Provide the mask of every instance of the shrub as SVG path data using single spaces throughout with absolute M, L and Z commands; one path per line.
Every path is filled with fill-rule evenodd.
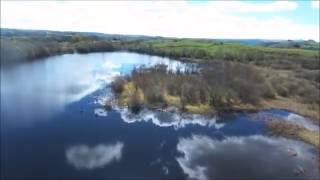
M 144 94 L 147 101 L 152 104 L 159 106 L 164 106 L 165 104 L 165 100 L 163 94 L 163 90 L 158 86 L 151 86 L 144 90 Z
M 111 88 L 115 94 L 121 94 L 123 92 L 124 88 L 124 86 L 127 81 L 125 77 L 117 76 L 111 84 Z
M 137 114 L 141 111 L 142 107 L 142 105 L 141 98 L 140 100 L 138 93 L 137 95 L 137 91 L 136 91 L 131 98 L 129 104 L 128 103 L 129 108 L 132 113 Z

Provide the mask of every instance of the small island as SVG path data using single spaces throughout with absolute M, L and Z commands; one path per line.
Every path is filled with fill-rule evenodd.
M 205 62 L 207 63 L 187 64 L 182 68 L 170 69 L 167 65 L 160 64 L 150 67 L 141 67 L 134 69 L 131 75 L 116 77 L 111 87 L 115 97 L 115 101 L 118 106 L 127 107 L 134 113 L 138 113 L 144 107 L 155 110 L 181 112 L 194 114 L 211 115 L 215 115 L 225 111 L 255 111 L 263 109 L 271 108 L 277 105 L 275 102 L 281 97 L 281 89 L 277 89 L 278 84 L 277 80 L 277 76 L 252 65 L 245 65 L 235 62 L 217 61 Z M 320 148 L 319 139 L 320 139 L 319 132 L 310 130 L 295 124 L 275 118 L 266 121 L 268 128 L 273 135 L 282 136 L 301 140 Z M 290 101 L 295 102 L 291 97 Z M 110 105 L 110 101 L 105 104 Z
M 275 98 L 275 92 L 271 89 L 271 85 L 267 82 L 263 74 L 256 68 L 252 66 L 248 66 L 237 63 L 218 61 L 213 61 L 208 63 L 186 64 L 186 67 L 174 69 L 170 69 L 165 65 L 160 64 L 152 67 L 144 67 L 136 68 L 130 76 L 117 77 L 111 86 L 114 93 L 118 100 L 118 104 L 122 106 L 127 106 L 132 109 L 138 109 L 137 106 L 145 106 L 149 108 L 155 108 L 159 109 L 169 107 L 175 107 L 183 111 L 191 113 L 203 114 L 214 113 L 222 110 L 235 109 L 251 109 L 260 105 L 262 100 L 267 99 Z

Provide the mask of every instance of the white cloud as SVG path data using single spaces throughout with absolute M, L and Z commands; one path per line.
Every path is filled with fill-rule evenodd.
M 288 1 L 277 1 L 269 3 L 259 4 L 251 4 L 246 2 L 236 1 L 224 1 L 226 2 L 220 1 L 214 1 L 209 4 L 212 8 L 218 9 L 222 11 L 232 12 L 249 13 L 257 12 L 258 13 L 272 12 L 289 11 L 295 10 L 298 6 L 298 2 Z
M 119 142 L 118 143 L 106 145 L 104 144 L 100 144 L 93 147 L 89 147 L 86 145 L 79 145 L 73 146 L 67 149 L 66 152 L 66 157 L 68 162 L 75 167 L 79 169 L 92 169 L 102 167 L 114 161 L 118 161 L 120 160 L 122 155 L 123 143 Z
M 315 8 L 319 9 L 320 7 L 320 1 L 318 0 L 314 0 L 316 1 L 312 1 L 311 4 L 312 7 Z
M 318 25 L 303 25 L 284 17 L 274 17 L 271 13 L 282 11 L 292 11 L 299 5 L 295 2 L 280 1 L 274 2 L 268 2 L 261 4 L 254 4 L 247 2 L 231 1 L 223 2 L 213 1 L 206 4 L 194 5 L 183 1 L 163 2 L 159 1 L 155 2 L 143 1 L 122 1 L 118 2 L 110 1 L 96 1 L 92 2 L 78 1 L 56 2 L 49 1 L 47 2 L 15 2 L 1 1 L 1 27 L 37 29 L 67 30 L 78 31 L 90 31 L 121 34 L 136 34 L 199 38 L 255 38 L 278 39 L 319 39 L 319 29 Z M 250 16 L 250 13 L 270 13 L 270 18 L 262 20 L 254 16 Z

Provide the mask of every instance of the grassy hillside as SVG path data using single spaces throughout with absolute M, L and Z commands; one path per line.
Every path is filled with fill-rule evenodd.
M 184 39 L 160 39 L 162 40 L 135 41 L 123 43 L 124 48 L 132 51 L 171 57 L 178 58 L 186 58 L 207 60 L 216 59 L 242 62 L 246 63 L 265 64 L 270 65 L 275 64 L 282 66 L 278 68 L 286 68 L 285 66 L 289 67 L 297 65 L 309 69 L 319 69 L 319 52 L 314 50 L 295 49 L 273 48 L 257 46 L 248 46 L 237 43 L 232 43 L 216 42 L 208 40 Z
M 304 41 L 303 40 L 297 41 L 292 40 L 289 40 L 285 41 L 281 41 L 267 42 L 260 45 L 268 47 L 283 48 L 293 48 L 298 49 L 296 48 L 303 49 L 318 50 L 320 49 L 320 45 L 319 42 L 316 42 L 312 40 Z

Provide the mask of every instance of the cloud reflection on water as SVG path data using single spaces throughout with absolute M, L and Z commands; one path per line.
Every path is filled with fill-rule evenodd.
M 313 123 L 311 120 L 294 113 L 289 113 L 289 114 L 286 119 L 288 121 L 296 124 L 306 128 L 307 129 L 313 131 L 319 131 L 319 126 Z
M 122 142 L 118 142 L 114 144 L 100 144 L 93 147 L 90 147 L 86 145 L 77 145 L 69 147 L 66 151 L 66 156 L 68 163 L 78 169 L 93 169 L 105 166 L 105 165 L 109 164 L 114 161 L 120 161 L 122 154 L 122 150 L 124 145 Z
M 172 127 L 177 130 L 178 129 L 183 128 L 189 125 L 196 125 L 212 127 L 219 129 L 221 128 L 226 124 L 222 123 L 217 123 L 216 118 L 212 117 L 211 118 L 203 115 L 193 114 L 181 114 L 176 112 L 170 113 L 172 112 L 153 111 L 155 110 L 144 109 L 138 114 L 131 113 L 129 109 L 125 108 L 120 108 L 116 109 L 118 110 L 124 122 L 130 123 L 143 122 L 151 122 L 155 125 L 161 127 Z
M 98 108 L 94 110 L 94 114 L 97 116 L 106 117 L 108 114 L 107 110 L 106 110 L 103 108 Z
M 222 141 L 216 140 L 206 136 L 194 135 L 189 138 L 180 138 L 176 149 L 183 154 L 183 155 L 176 158 L 183 171 L 191 178 L 204 180 L 222 178 L 250 178 L 281 179 L 285 178 L 289 179 L 302 177 L 294 174 L 297 169 L 301 167 L 306 170 L 306 179 L 310 179 L 319 178 L 318 163 L 316 159 L 317 154 L 312 146 L 305 144 L 301 142 L 282 138 L 276 138 L 257 135 L 246 137 L 228 137 Z M 296 156 L 289 153 L 289 151 L 297 152 Z

